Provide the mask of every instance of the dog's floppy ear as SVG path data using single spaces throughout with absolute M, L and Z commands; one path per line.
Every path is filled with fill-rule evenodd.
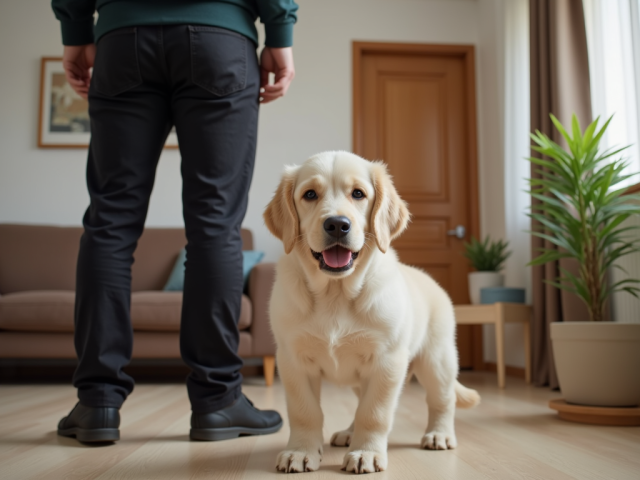
M 294 190 L 298 167 L 286 167 L 280 183 L 271 201 L 268 205 L 263 215 L 267 227 L 271 233 L 284 243 L 285 253 L 289 254 L 293 249 L 297 238 L 299 234 L 299 221 L 294 202 Z
M 377 245 L 380 250 L 385 254 L 388 249 L 392 240 L 399 236 L 406 228 L 410 219 L 410 214 L 406 202 L 401 199 L 394 186 L 390 175 L 388 174 L 386 166 L 383 162 L 374 162 L 372 169 L 372 178 L 375 191 L 375 201 L 371 215 L 371 220 L 372 230 L 375 236 Z

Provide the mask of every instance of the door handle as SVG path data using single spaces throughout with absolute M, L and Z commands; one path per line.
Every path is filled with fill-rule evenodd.
M 464 239 L 466 234 L 466 229 L 463 225 L 459 225 L 454 228 L 455 229 L 449 230 L 447 231 L 447 235 L 450 236 L 454 236 L 459 239 Z

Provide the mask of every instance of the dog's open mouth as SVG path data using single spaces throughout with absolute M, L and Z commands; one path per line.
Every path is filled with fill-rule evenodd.
M 315 259 L 319 261 L 320 268 L 331 272 L 342 272 L 348 270 L 353 267 L 353 262 L 357 257 L 359 252 L 353 252 L 340 245 L 335 245 L 321 252 L 317 252 L 310 250 Z

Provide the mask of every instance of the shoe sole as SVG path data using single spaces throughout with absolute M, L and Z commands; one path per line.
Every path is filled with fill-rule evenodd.
M 280 430 L 283 424 L 282 420 L 280 423 L 272 427 L 262 428 L 233 427 L 219 428 L 192 428 L 190 431 L 190 440 L 209 441 L 217 441 L 230 439 L 239 437 L 239 436 L 262 435 L 271 434 Z
M 95 443 L 114 442 L 120 439 L 119 429 L 115 428 L 92 429 L 72 428 L 67 429 L 58 429 L 58 435 L 68 437 L 74 437 L 79 441 L 85 443 Z

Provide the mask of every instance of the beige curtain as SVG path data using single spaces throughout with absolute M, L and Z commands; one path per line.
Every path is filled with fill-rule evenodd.
M 548 135 L 555 141 L 562 144 L 563 140 L 553 127 L 548 113 L 552 113 L 564 124 L 570 122 L 572 114 L 576 114 L 583 129 L 591 120 L 591 109 L 588 54 L 582 0 L 530 0 L 530 51 L 531 131 L 539 130 Z M 558 387 L 550 338 L 550 322 L 585 320 L 589 319 L 586 307 L 578 297 L 545 284 L 543 279 L 556 279 L 559 271 L 558 262 L 532 268 L 534 318 L 533 331 L 533 382 L 539 386 L 548 385 L 552 388 Z M 537 256 L 540 247 L 552 248 L 551 243 L 532 236 L 532 255 Z M 577 266 L 563 263 L 562 267 L 575 271 Z M 532 176 L 539 177 L 532 169 Z

